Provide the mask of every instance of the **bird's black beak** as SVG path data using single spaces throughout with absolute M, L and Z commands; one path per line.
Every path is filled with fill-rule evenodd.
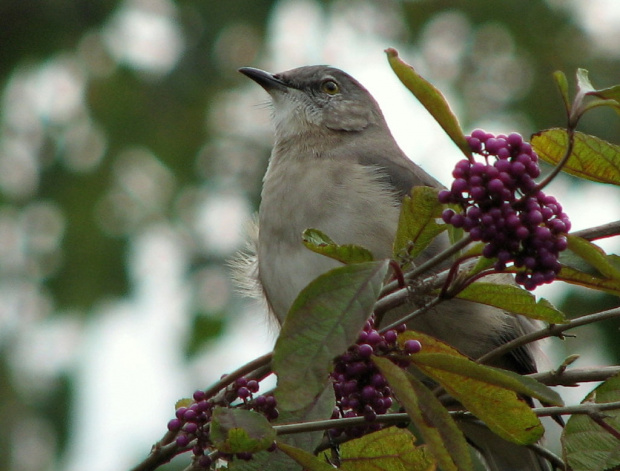
M 281 91 L 286 91 L 289 87 L 281 80 L 272 74 L 257 68 L 247 67 L 243 67 L 239 69 L 239 71 L 260 85 L 268 92 L 276 90 Z

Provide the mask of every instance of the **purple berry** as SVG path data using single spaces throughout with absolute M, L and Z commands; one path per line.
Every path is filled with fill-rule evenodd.
M 361 344 L 363 345 L 359 345 L 358 351 L 359 355 L 363 358 L 370 358 L 370 357 L 374 352 L 374 350 L 372 346 L 368 344 Z
M 182 448 L 186 447 L 190 442 L 191 440 L 187 435 L 181 434 L 178 437 L 177 435 L 176 442 L 177 446 L 181 447 Z
M 389 344 L 393 344 L 395 341 L 396 343 L 397 336 L 397 332 L 394 330 L 387 330 L 384 335 L 384 340 Z
M 172 431 L 176 431 L 180 429 L 182 427 L 182 423 L 181 420 L 177 419 L 173 419 L 169 421 L 167 425 L 168 430 Z
M 248 390 L 252 393 L 257 393 L 259 390 L 259 385 L 258 381 L 254 380 L 250 380 L 249 382 L 248 380 L 247 386 Z
M 421 349 L 422 347 L 421 343 L 417 340 L 411 340 L 411 339 L 404 342 L 403 346 L 405 353 L 410 354 L 418 353 Z

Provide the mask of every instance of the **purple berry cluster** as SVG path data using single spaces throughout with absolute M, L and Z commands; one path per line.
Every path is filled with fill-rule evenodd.
M 249 380 L 243 377 L 236 380 L 226 391 L 226 400 L 217 402 L 212 398 L 207 398 L 204 391 L 198 390 L 193 395 L 193 403 L 187 407 L 179 407 L 175 413 L 176 417 L 168 422 L 168 430 L 177 433 L 176 443 L 180 448 L 184 448 L 194 442 L 192 449 L 195 467 L 207 469 L 212 465 L 214 458 L 230 460 L 234 458 L 248 460 L 252 458 L 251 453 L 238 453 L 233 457 L 219 452 L 209 453 L 212 449 L 209 433 L 209 424 L 211 420 L 213 410 L 216 405 L 229 406 L 238 400 L 242 401 L 241 407 L 262 413 L 269 420 L 275 420 L 279 414 L 274 396 L 270 394 L 253 397 L 259 390 L 259 383 L 255 380 Z
M 557 199 L 538 190 L 535 180 L 540 174 L 537 155 L 529 143 L 516 133 L 495 136 L 478 129 L 466 138 L 473 153 L 483 157 L 484 161 L 464 159 L 457 163 L 452 173 L 454 178 L 451 189 L 440 192 L 439 202 L 461 205 L 462 211 L 447 209 L 442 214 L 443 221 L 469 233 L 473 240 L 484 242 L 483 256 L 496 259 L 495 266 L 496 271 L 504 271 L 509 262 L 520 269 L 516 275 L 516 282 L 531 290 L 542 284 L 553 281 L 560 269 L 559 253 L 567 248 L 566 234 L 572 225 Z
M 355 345 L 351 346 L 345 353 L 334 360 L 335 366 L 332 375 L 334 389 L 336 397 L 336 406 L 332 415 L 332 419 L 364 416 L 366 424 L 359 426 L 342 429 L 330 429 L 331 436 L 336 437 L 343 433 L 350 438 L 356 438 L 368 433 L 381 429 L 381 424 L 375 422 L 377 416 L 388 412 L 393 403 L 392 392 L 386 380 L 371 360 L 371 355 L 384 355 L 389 353 L 410 354 L 420 352 L 421 346 L 417 340 L 408 340 L 404 345 L 403 349 L 399 349 L 396 342 L 398 333 L 403 332 L 406 328 L 404 324 L 393 330 L 389 330 L 382 334 L 375 329 L 375 320 L 372 316 L 366 323 Z M 409 363 L 404 360 L 400 366 L 406 367 Z

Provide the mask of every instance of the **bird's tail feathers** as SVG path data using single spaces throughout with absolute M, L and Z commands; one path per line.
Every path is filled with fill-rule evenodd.
M 505 440 L 489 430 L 485 425 L 469 422 L 459 424 L 467 439 L 471 443 L 481 456 L 489 471 L 549 471 L 550 467 L 547 461 L 532 449 L 525 446 L 512 443 Z

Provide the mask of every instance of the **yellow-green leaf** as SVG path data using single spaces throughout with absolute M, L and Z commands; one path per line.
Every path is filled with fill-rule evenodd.
M 530 292 L 516 286 L 512 285 L 481 282 L 475 282 L 456 295 L 457 298 L 480 303 L 500 308 L 509 312 L 556 324 L 566 322 L 564 314 L 553 306 L 549 301 L 543 298 L 537 300 L 535 296 Z
M 279 450 L 280 450 L 304 467 L 304 470 L 311 471 L 333 471 L 334 467 L 329 464 L 324 460 L 317 457 L 306 451 L 278 441 L 276 444 Z
M 312 251 L 334 259 L 346 264 L 373 261 L 373 254 L 366 248 L 350 244 L 344 245 L 338 245 L 327 235 L 316 229 L 306 229 L 302 236 L 302 241 L 305 246 Z
M 437 198 L 438 189 L 422 186 L 412 188 L 411 196 L 403 199 L 398 227 L 393 249 L 396 258 L 405 253 L 406 257 L 413 259 L 427 247 L 437 235 L 444 231 L 448 226 L 444 224 L 438 224 L 435 219 L 440 217 L 442 207 Z
M 180 408 L 181 407 L 188 407 L 195 401 L 191 398 L 181 398 L 183 399 L 179 399 L 175 404 L 175 410 Z
M 411 66 L 400 59 L 396 50 L 389 47 L 386 51 L 388 58 L 389 64 L 400 80 L 414 95 L 427 110 L 431 114 L 452 140 L 461 150 L 466 156 L 470 156 L 471 152 L 457 118 L 453 113 L 442 93 L 429 82 L 416 73 L 412 66 Z
M 407 331 L 399 336 L 399 343 L 411 339 L 418 339 L 422 344 L 422 352 L 411 356 L 411 363 L 426 375 L 440 383 L 449 394 L 460 402 L 471 412 L 480 419 L 493 431 L 506 440 L 523 445 L 534 443 L 543 435 L 544 429 L 538 418 L 513 389 L 538 393 L 544 386 L 531 389 L 511 376 L 504 375 L 501 370 L 477 364 L 447 345 L 434 338 L 417 332 Z
M 373 357 L 373 361 L 386 379 L 399 402 L 405 409 L 416 428 L 420 433 L 440 468 L 446 471 L 456 470 L 461 471 L 473 469 L 467 443 L 462 433 L 446 409 L 423 383 L 412 375 L 406 372 L 386 358 Z
M 590 274 L 569 266 L 563 266 L 557 276 L 557 279 L 569 283 L 578 285 L 597 290 L 606 292 L 613 295 L 620 296 L 620 281 L 616 279 L 612 279 L 600 277 Z
M 568 173 L 586 179 L 599 182 L 620 185 L 620 146 L 610 143 L 599 138 L 575 131 L 574 140 L 575 138 L 573 153 L 562 170 Z M 565 154 L 568 144 L 568 135 L 565 129 L 554 128 L 533 135 L 531 141 L 532 146 L 541 159 L 553 165 L 557 165 Z
M 341 465 L 339 469 L 346 471 L 435 471 L 435 463 L 426 446 L 415 446 L 415 437 L 409 430 L 396 427 L 389 427 L 379 431 L 345 443 L 340 446 Z
M 216 448 L 225 453 L 236 453 L 245 452 L 254 453 L 268 448 L 276 438 L 276 432 L 268 421 L 263 415 L 253 411 L 233 408 L 216 407 L 213 412 L 210 430 L 210 436 Z
M 581 258 L 597 270 L 602 275 L 607 278 L 618 280 L 620 280 L 620 269 L 613 265 L 610 260 L 602 249 L 588 240 L 579 237 L 568 235 L 568 249 Z
M 594 96 L 601 100 L 600 106 L 608 106 L 613 108 L 616 112 L 620 113 L 620 85 L 616 85 L 611 87 L 597 90 L 593 89 L 587 92 L 585 95 Z

